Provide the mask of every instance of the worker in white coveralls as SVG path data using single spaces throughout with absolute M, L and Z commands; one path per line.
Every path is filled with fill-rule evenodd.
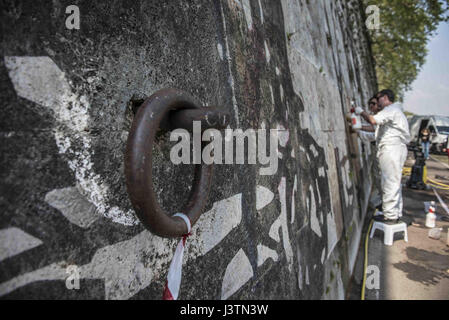
M 395 103 L 395 97 L 394 92 L 388 89 L 380 91 L 377 95 L 378 104 L 382 111 L 375 115 L 371 115 L 366 112 L 360 107 L 355 108 L 356 114 L 360 115 L 373 126 L 377 126 L 375 134 L 378 151 L 377 156 L 381 172 L 382 203 L 383 215 L 375 216 L 375 220 L 389 224 L 399 223 L 399 219 L 402 215 L 402 189 L 401 180 L 403 167 L 407 157 L 407 145 L 411 140 L 407 118 L 403 113 L 401 104 Z
M 361 140 L 364 142 L 370 143 L 371 142 L 375 142 L 376 140 L 375 132 L 377 127 L 378 126 L 368 125 L 362 125 L 362 129 L 356 131 Z M 370 114 L 373 115 L 377 114 L 380 110 L 378 106 L 377 100 L 377 96 L 375 96 L 370 99 L 368 103 Z
M 372 194 L 372 203 L 374 207 L 376 207 L 378 213 L 382 211 L 382 207 L 381 196 L 382 192 L 381 185 L 381 179 L 379 163 L 377 156 L 376 135 L 375 133 L 377 126 L 373 126 L 370 124 L 368 125 L 362 125 L 361 129 L 356 131 L 360 139 L 366 144 L 370 144 L 372 152 L 374 156 L 373 163 L 371 168 L 371 172 L 373 179 L 374 184 L 374 188 Z M 381 110 L 377 102 L 377 94 L 369 99 L 368 103 L 368 107 L 371 115 L 376 115 Z

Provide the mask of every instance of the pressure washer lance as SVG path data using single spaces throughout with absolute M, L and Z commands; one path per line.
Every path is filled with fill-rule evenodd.
M 362 129 L 362 125 L 361 121 L 360 116 L 356 115 L 355 110 L 355 106 L 353 101 L 352 100 L 351 117 L 352 129 L 357 130 L 358 130 Z
M 435 228 L 436 223 L 435 206 L 435 202 L 433 201 L 431 201 L 428 212 L 426 216 L 426 220 L 425 225 L 427 228 Z

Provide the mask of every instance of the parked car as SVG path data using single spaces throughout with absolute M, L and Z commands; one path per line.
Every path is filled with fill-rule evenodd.
M 427 116 L 415 115 L 409 119 L 409 124 L 410 132 L 412 139 L 412 145 L 420 145 L 421 132 L 424 128 L 428 128 L 431 134 L 430 143 L 431 141 L 430 151 L 434 153 L 447 153 L 449 134 L 449 117 L 439 116 L 433 115 Z

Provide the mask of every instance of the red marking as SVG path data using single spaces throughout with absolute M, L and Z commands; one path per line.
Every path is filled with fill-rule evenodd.
M 165 289 L 164 288 L 163 298 L 161 299 L 166 300 L 174 300 L 174 299 L 169 289 L 168 288 L 168 282 L 166 282 Z

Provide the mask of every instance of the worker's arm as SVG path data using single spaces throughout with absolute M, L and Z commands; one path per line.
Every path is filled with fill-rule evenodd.
M 362 125 L 362 129 L 360 130 L 367 132 L 375 132 L 375 130 L 373 126 L 371 125 Z
M 377 123 L 373 116 L 369 114 L 361 108 L 359 107 L 357 107 L 356 110 L 356 114 L 360 114 L 364 119 L 372 125 L 374 126 L 378 124 Z
M 375 141 L 375 134 L 372 132 L 366 132 L 360 131 L 359 130 L 358 135 L 362 141 L 369 142 L 367 143 Z

